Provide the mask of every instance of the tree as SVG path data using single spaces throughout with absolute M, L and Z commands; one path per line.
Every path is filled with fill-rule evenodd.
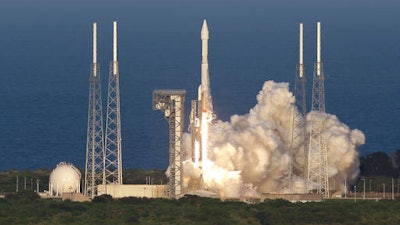
M 363 176 L 384 176 L 391 177 L 395 174 L 392 165 L 391 160 L 388 155 L 384 152 L 380 151 L 378 151 L 365 156 L 360 158 L 361 166 L 360 164 L 361 174 Z
M 392 166 L 394 170 L 396 173 L 396 175 L 399 175 L 400 173 L 400 149 L 397 150 L 392 153 L 390 160 L 391 159 Z

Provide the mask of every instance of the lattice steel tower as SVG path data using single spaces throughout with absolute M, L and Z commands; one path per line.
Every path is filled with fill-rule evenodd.
M 299 28 L 299 63 L 297 64 L 295 78 L 295 90 L 294 94 L 296 99 L 295 107 L 293 109 L 292 135 L 291 147 L 290 150 L 291 158 L 289 176 L 289 189 L 291 189 L 291 185 L 293 174 L 295 174 L 299 176 L 306 177 L 306 167 L 300 168 L 296 168 L 296 167 L 293 161 L 294 157 L 294 150 L 297 149 L 301 151 L 305 151 L 305 146 L 306 128 L 305 124 L 306 106 L 306 80 L 303 59 L 303 23 L 300 23 Z M 303 161 L 306 165 L 306 154 L 305 152 Z M 298 110 L 297 112 L 296 107 Z
M 326 140 L 322 133 L 325 127 L 325 103 L 324 78 L 323 65 L 321 61 L 321 26 L 319 21 L 317 24 L 317 61 L 314 67 L 313 85 L 312 94 L 312 103 L 310 117 L 311 124 L 310 129 L 309 149 L 308 156 L 308 189 L 324 195 L 325 197 L 329 197 L 329 185 L 327 167 L 327 151 Z
M 172 198 L 178 198 L 182 197 L 183 192 L 182 179 L 182 157 L 181 153 L 182 145 L 182 136 L 184 124 L 184 112 L 185 90 L 155 90 L 152 97 L 153 101 L 152 106 L 153 110 L 160 110 L 164 111 L 165 117 L 169 124 L 170 135 L 169 152 L 170 157 L 169 158 L 170 171 L 169 186 L 169 196 Z
M 104 183 L 104 139 L 103 122 L 102 107 L 101 84 L 99 64 L 97 62 L 97 24 L 93 22 L 93 62 L 91 70 L 91 74 L 89 80 L 89 98 L 88 117 L 87 134 L 86 155 L 85 176 L 84 187 L 83 194 L 91 198 L 97 194 L 97 185 L 103 183 Z
M 104 168 L 105 172 L 105 178 L 107 183 L 115 183 L 122 184 L 122 163 L 121 130 L 120 101 L 119 76 L 117 56 L 117 22 L 113 22 L 113 60 L 110 64 L 110 69 L 108 85 L 107 117 L 106 122 L 105 156 L 105 164 Z

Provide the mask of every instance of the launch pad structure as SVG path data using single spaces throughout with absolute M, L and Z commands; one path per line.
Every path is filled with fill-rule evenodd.
M 183 184 L 182 157 L 181 151 L 182 149 L 182 138 L 184 123 L 184 105 L 186 90 L 154 90 L 152 96 L 153 101 L 152 106 L 153 110 L 160 110 L 164 112 L 165 119 L 168 121 L 170 134 L 169 139 L 169 163 L 170 167 L 169 186 L 169 197 L 174 198 L 178 198 L 182 197 L 183 191 Z
M 306 178 L 306 172 L 305 174 L 306 167 L 302 168 L 295 168 L 293 163 L 294 153 L 294 148 L 304 151 L 304 162 L 306 162 L 307 156 L 305 152 L 305 145 L 304 145 L 306 133 L 306 126 L 305 122 L 306 110 L 306 81 L 304 65 L 303 58 L 303 23 L 300 23 L 299 28 L 299 62 L 296 67 L 295 82 L 295 89 L 294 93 L 296 101 L 295 103 L 295 107 L 293 107 L 292 135 L 290 152 L 291 158 L 289 168 L 289 191 L 291 187 L 293 176 L 295 174 L 301 177 Z M 300 112 L 296 113 L 296 107 Z
M 97 185 L 104 183 L 104 135 L 103 124 L 102 101 L 101 89 L 100 68 L 99 64 L 97 62 L 97 24 L 93 23 L 93 60 L 89 82 L 89 97 L 88 116 L 87 133 L 86 156 L 84 188 L 83 194 L 88 197 L 93 198 L 97 192 Z
M 121 144 L 122 140 L 121 135 L 121 126 L 120 103 L 119 77 L 119 73 L 117 57 L 117 22 L 113 22 L 113 60 L 110 64 L 110 69 L 108 85 L 107 117 L 106 124 L 105 147 L 105 163 L 104 167 L 105 173 L 105 179 L 106 183 L 115 183 L 122 184 L 122 148 Z
M 113 22 L 113 59 L 110 64 L 110 69 L 108 83 L 108 88 L 106 128 L 104 136 L 103 123 L 100 71 L 97 62 L 97 24 L 93 23 L 93 61 L 91 73 L 89 81 L 89 100 L 88 119 L 87 136 L 84 193 L 85 196 L 92 198 L 100 193 L 109 193 L 108 187 L 122 187 L 122 149 L 120 103 L 119 76 L 119 71 L 117 57 L 117 22 Z M 186 91 L 182 90 L 157 90 L 153 92 L 153 110 L 163 110 L 170 127 L 170 158 L 171 174 L 168 193 L 170 198 L 179 198 L 183 195 L 182 178 L 182 157 L 181 155 L 182 137 L 184 122 L 184 103 Z
M 321 25 L 319 21 L 317 24 L 317 61 L 314 68 L 312 96 L 311 113 L 311 119 L 308 156 L 308 187 L 309 191 L 315 191 L 325 197 L 329 197 L 329 184 L 327 166 L 327 150 L 326 139 L 323 133 L 325 126 L 325 101 L 324 78 L 323 65 L 321 61 Z
M 85 173 L 84 188 L 83 192 L 85 196 L 92 198 L 98 194 L 98 186 L 108 184 L 106 183 L 122 184 L 122 167 L 121 126 L 120 105 L 119 74 L 117 56 L 117 22 L 113 22 L 113 59 L 110 64 L 110 70 L 108 84 L 107 117 L 106 118 L 106 131 L 104 136 L 103 119 L 103 114 L 101 90 L 100 67 L 97 61 L 97 24 L 93 23 L 93 60 L 89 82 L 89 97 L 88 118 Z

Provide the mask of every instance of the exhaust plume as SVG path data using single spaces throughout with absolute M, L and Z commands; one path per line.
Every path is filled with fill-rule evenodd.
M 292 124 L 293 113 L 299 113 L 295 106 L 295 98 L 289 90 L 289 84 L 266 81 L 257 96 L 257 104 L 244 115 L 232 115 L 229 122 L 219 121 L 213 122 L 210 129 L 210 139 L 208 143 L 208 156 L 210 165 L 206 171 L 200 171 L 195 167 L 190 158 L 186 157 L 183 168 L 184 180 L 184 185 L 187 189 L 194 179 L 202 178 L 204 188 L 219 193 L 220 197 L 242 197 L 246 192 L 257 193 L 306 193 L 306 181 L 299 175 L 306 174 L 304 151 L 308 151 L 307 138 L 304 149 L 300 146 L 293 146 L 294 155 L 290 155 Z M 324 117 L 325 127 L 322 133 L 326 138 L 327 142 L 329 179 L 334 180 L 332 189 L 344 190 L 344 182 L 346 178 L 348 183 L 354 181 L 359 173 L 359 162 L 357 148 L 360 144 L 364 144 L 365 138 L 363 133 L 356 129 L 352 130 L 346 125 L 339 121 L 336 116 L 325 113 L 318 115 Z M 190 135 L 185 134 L 183 138 L 183 147 L 185 152 L 191 152 Z M 291 159 L 295 168 L 295 173 L 289 191 L 289 167 Z M 312 119 L 311 114 L 317 112 L 311 112 L 306 116 L 307 134 L 309 130 L 309 125 Z

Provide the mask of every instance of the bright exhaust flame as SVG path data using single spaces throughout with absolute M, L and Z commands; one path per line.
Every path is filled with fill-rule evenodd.
M 194 160 L 195 158 L 194 162 L 196 167 L 199 167 L 200 150 L 200 143 L 196 140 L 195 139 L 194 148 Z
M 208 149 L 207 147 L 208 143 L 208 139 L 209 123 L 207 120 L 207 112 L 202 112 L 201 118 L 202 117 L 201 122 L 202 120 L 201 127 L 201 139 L 202 145 L 201 143 L 202 149 L 202 166 L 203 170 L 207 170 L 207 160 L 208 158 L 207 153 Z

